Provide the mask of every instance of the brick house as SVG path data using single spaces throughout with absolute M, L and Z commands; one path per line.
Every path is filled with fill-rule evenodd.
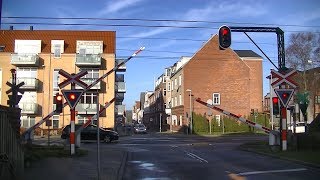
M 218 36 L 216 35 L 210 39 L 193 55 L 189 61 L 172 71 L 170 78 L 171 85 L 170 92 L 171 99 L 169 103 L 171 104 L 171 115 L 170 113 L 172 131 L 181 131 L 181 128 L 188 126 L 189 122 L 188 115 L 190 118 L 190 93 L 191 95 L 191 102 L 192 112 L 204 115 L 209 109 L 195 102 L 195 98 L 201 98 L 204 102 L 209 99 L 213 100 L 213 104 L 221 108 L 237 114 L 246 115 L 250 114 L 251 109 L 256 109 L 262 113 L 263 91 L 262 70 L 262 57 L 250 50 L 233 50 L 229 48 L 225 50 L 220 50 L 218 43 Z M 214 116 L 219 119 L 221 114 L 217 112 L 213 112 Z

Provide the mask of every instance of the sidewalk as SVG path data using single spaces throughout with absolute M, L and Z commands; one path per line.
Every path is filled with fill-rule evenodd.
M 38 161 L 33 163 L 30 168 L 25 168 L 25 174 L 23 179 L 30 180 L 44 180 L 42 179 L 51 180 L 73 179 L 82 180 L 93 180 L 97 179 L 97 154 L 96 149 L 90 149 L 84 144 L 81 148 L 88 150 L 88 155 L 83 157 L 65 158 L 49 158 Z M 124 169 L 127 158 L 127 153 L 123 151 L 113 148 L 111 143 L 111 145 L 100 149 L 100 176 L 101 180 L 113 180 L 122 179 Z

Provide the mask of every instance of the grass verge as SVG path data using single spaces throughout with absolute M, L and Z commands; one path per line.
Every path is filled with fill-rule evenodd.
M 34 145 L 30 145 L 32 146 L 27 146 L 25 149 L 24 158 L 25 162 L 30 161 L 28 162 L 33 162 L 39 160 L 50 157 L 65 158 L 71 157 L 70 152 L 70 151 L 61 146 L 46 146 Z M 88 154 L 88 151 L 83 149 L 76 149 L 76 152 L 74 156 L 79 157 L 84 156 Z
M 314 165 L 318 167 L 320 167 L 320 152 L 319 150 L 315 151 L 309 150 L 305 150 L 297 151 L 289 148 L 287 151 L 280 151 L 280 149 L 275 150 L 275 149 L 270 148 L 270 147 L 267 142 L 251 142 L 249 143 L 241 144 L 240 149 L 264 154 L 279 158 L 296 161 L 297 162 L 301 162 Z

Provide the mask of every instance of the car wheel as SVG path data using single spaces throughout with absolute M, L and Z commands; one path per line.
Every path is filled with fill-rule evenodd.
M 105 142 L 111 142 L 112 141 L 110 137 L 109 136 L 105 136 L 104 139 Z

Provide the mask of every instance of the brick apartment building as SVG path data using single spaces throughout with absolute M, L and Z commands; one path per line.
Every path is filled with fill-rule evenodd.
M 165 75 L 159 77 L 170 77 L 164 80 L 166 84 L 166 89 L 160 94 L 155 93 L 149 97 L 151 110 L 156 107 L 157 98 L 162 98 L 166 100 L 165 104 L 166 108 L 165 112 L 168 116 L 167 121 L 162 121 L 162 123 L 166 123 L 170 125 L 170 129 L 174 131 L 179 131 L 184 126 L 188 126 L 190 114 L 190 95 L 191 93 L 191 105 L 193 113 L 202 114 L 206 114 L 209 109 L 195 102 L 195 98 L 201 98 L 204 102 L 209 99 L 213 100 L 213 104 L 221 108 L 237 114 L 246 115 L 250 114 L 251 109 L 256 109 L 261 113 L 263 106 L 262 57 L 250 50 L 233 50 L 229 48 L 225 50 L 220 50 L 218 42 L 218 36 L 216 35 L 210 39 L 190 58 L 182 59 L 177 63 L 171 67 L 166 69 Z M 144 118 L 144 122 L 149 123 L 151 114 Z M 213 112 L 214 116 L 219 119 L 221 114 L 217 112 Z M 154 112 L 154 117 L 157 117 L 155 109 Z M 169 69 L 170 73 L 166 73 Z
M 11 82 L 11 76 L 10 69 L 16 69 L 18 83 L 23 82 L 26 84 L 22 87 L 25 91 L 19 105 L 22 110 L 21 126 L 27 128 L 33 125 L 55 109 L 54 98 L 57 92 L 61 94 L 58 84 L 66 79 L 58 74 L 58 70 L 62 69 L 69 73 L 77 73 L 84 69 L 89 73 L 80 79 L 89 84 L 113 68 L 119 62 L 115 58 L 115 37 L 116 33 L 112 31 L 69 31 L 47 30 L 30 30 L 1 30 L 0 37 L 0 99 L 1 105 L 7 105 L 8 96 L 5 92 L 9 89 L 5 82 Z M 85 123 L 91 115 L 96 114 L 97 108 L 96 103 L 99 98 L 99 104 L 103 104 L 108 101 L 116 97 L 116 101 L 100 116 L 99 121 L 102 127 L 114 128 L 116 116 L 123 114 L 124 108 L 123 101 L 125 90 L 124 75 L 116 73 L 112 73 L 102 81 L 83 94 L 76 108 L 76 123 Z M 70 123 L 70 114 L 69 107 L 65 107 L 60 115 L 55 115 L 51 118 L 52 122 L 50 129 L 58 129 L 63 127 Z M 118 70 L 121 72 L 125 71 L 125 65 Z M 44 124 L 39 127 L 47 129 Z M 70 89 L 69 85 L 63 89 Z M 76 86 L 76 89 L 81 89 L 81 87 Z M 99 96 L 97 99 L 97 92 Z

